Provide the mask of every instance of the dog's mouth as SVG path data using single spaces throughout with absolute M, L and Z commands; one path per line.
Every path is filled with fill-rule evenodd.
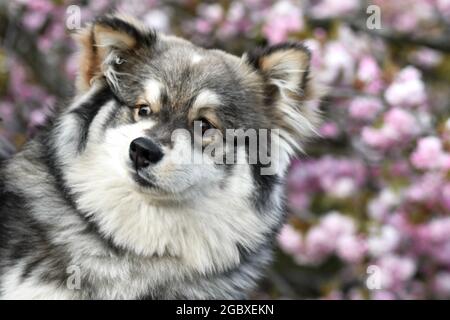
M 156 185 L 155 185 L 154 181 L 152 181 L 138 170 L 136 170 L 133 174 L 133 180 L 140 186 L 146 188 L 156 189 Z
M 165 203 L 179 202 L 185 200 L 187 195 L 183 192 L 175 192 L 167 190 L 156 183 L 156 179 L 151 177 L 148 173 L 137 170 L 133 168 L 131 172 L 132 178 L 136 184 L 139 188 L 139 191 L 144 193 L 149 196 L 156 201 L 161 201 Z

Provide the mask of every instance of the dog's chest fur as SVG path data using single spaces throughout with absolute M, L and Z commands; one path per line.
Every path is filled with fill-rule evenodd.
M 77 206 L 117 217 L 106 221 L 94 220 L 84 216 L 68 204 L 46 164 L 35 156 L 42 153 L 43 146 L 33 143 L 5 169 L 6 189 L 13 190 L 27 208 L 17 207 L 17 218 L 23 219 L 24 225 L 14 226 L 15 238 L 0 253 L 1 257 L 0 296 L 6 298 L 65 298 L 130 299 L 153 298 L 231 298 L 246 294 L 240 288 L 252 286 L 262 266 L 269 262 L 271 249 L 267 242 L 266 234 L 274 223 L 267 223 L 271 219 L 255 212 L 248 202 L 242 200 L 242 194 L 249 186 L 243 186 L 241 181 L 229 181 L 230 192 L 227 197 L 221 196 L 199 204 L 194 201 L 189 205 L 159 208 L 151 205 L 143 205 L 142 199 L 133 199 L 133 195 L 114 194 L 123 190 L 110 186 L 108 194 L 93 193 L 99 185 L 94 183 L 83 183 L 85 198 L 76 199 Z M 14 243 L 28 246 L 16 261 Z M 104 230 L 115 230 L 115 236 L 101 229 L 102 223 L 115 224 Z M 26 224 L 31 224 L 36 227 L 30 233 Z M 128 248 L 127 243 L 138 244 Z M 89 181 L 89 176 L 79 179 Z M 95 202 L 96 208 L 89 208 Z M 93 187 L 92 193 L 87 189 Z M 245 177 L 244 170 L 241 177 Z

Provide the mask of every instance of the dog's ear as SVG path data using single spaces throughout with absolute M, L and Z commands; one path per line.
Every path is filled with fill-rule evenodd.
M 99 18 L 76 33 L 74 37 L 79 46 L 79 70 L 76 84 L 78 92 L 84 92 L 88 90 L 95 79 L 104 76 L 111 85 L 116 85 L 115 72 L 114 67 L 126 61 L 126 56 L 137 50 L 143 46 L 150 46 L 154 43 L 156 35 L 153 31 L 146 29 L 143 24 L 131 17 L 122 15 L 107 15 Z
M 309 50 L 302 43 L 286 43 L 264 48 L 258 48 L 243 55 L 243 59 L 261 74 L 264 84 L 264 91 L 266 104 L 275 112 L 274 120 L 278 126 L 282 131 L 291 146 L 301 148 L 300 143 L 306 138 L 310 137 L 316 133 L 315 129 L 320 121 L 317 108 L 319 95 L 316 85 L 314 83 L 310 73 L 310 65 L 311 55 Z

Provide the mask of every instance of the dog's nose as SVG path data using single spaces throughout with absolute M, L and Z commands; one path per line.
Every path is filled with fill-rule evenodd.
M 137 169 L 145 168 L 151 164 L 157 163 L 163 156 L 162 152 L 158 145 L 157 145 L 149 139 L 143 138 L 142 137 L 136 139 L 131 142 L 129 153 L 131 159 L 135 165 Z

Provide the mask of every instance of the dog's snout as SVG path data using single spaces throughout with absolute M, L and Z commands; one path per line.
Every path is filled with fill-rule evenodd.
M 135 165 L 137 169 L 145 168 L 151 164 L 154 164 L 161 160 L 163 156 L 163 154 L 159 146 L 153 142 L 149 139 L 143 138 L 142 137 L 136 139 L 131 142 L 129 153 L 131 159 Z

